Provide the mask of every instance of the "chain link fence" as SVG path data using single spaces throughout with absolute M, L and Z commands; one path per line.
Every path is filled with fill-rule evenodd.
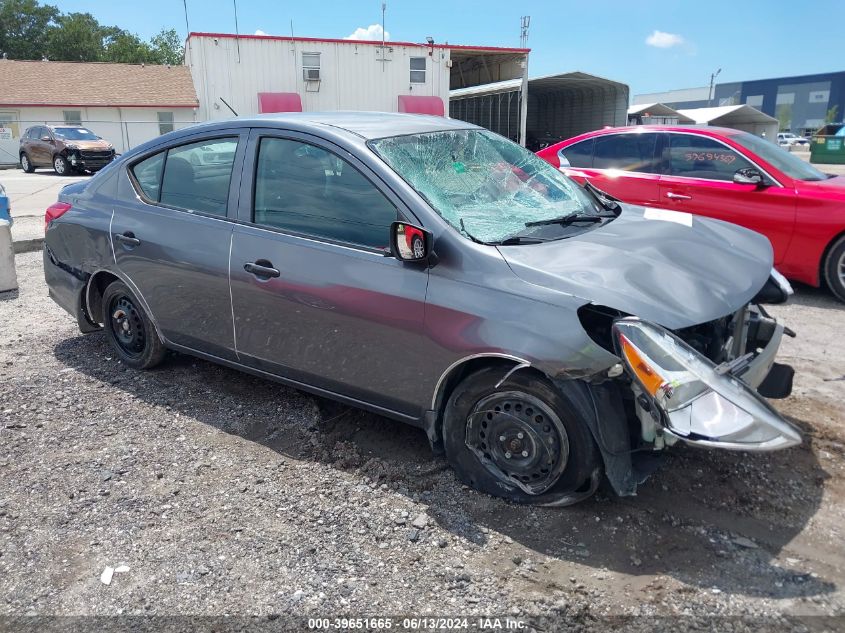
M 32 126 L 83 126 L 113 145 L 117 154 L 123 153 L 136 146 L 173 130 L 182 129 L 196 124 L 196 121 L 162 120 L 127 120 L 83 119 L 71 121 L 50 119 L 7 119 L 0 119 L 0 165 L 18 164 L 21 139 Z

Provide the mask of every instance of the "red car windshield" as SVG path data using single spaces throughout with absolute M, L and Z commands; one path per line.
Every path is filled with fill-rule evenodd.
M 729 138 L 748 150 L 752 155 L 756 155 L 788 176 L 796 180 L 809 181 L 818 181 L 825 180 L 829 177 L 809 163 L 795 156 L 772 142 L 745 132 L 731 134 Z

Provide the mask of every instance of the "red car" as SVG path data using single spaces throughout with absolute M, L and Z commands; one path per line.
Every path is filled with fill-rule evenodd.
M 602 129 L 569 139 L 539 151 L 538 155 L 580 183 L 588 180 L 598 188 L 626 202 L 692 213 L 720 219 L 744 226 L 767 236 L 773 245 L 775 266 L 788 278 L 815 286 L 825 283 L 840 300 L 845 301 L 845 177 L 825 175 L 813 166 L 765 139 L 739 130 L 713 127 L 669 126 L 640 126 Z

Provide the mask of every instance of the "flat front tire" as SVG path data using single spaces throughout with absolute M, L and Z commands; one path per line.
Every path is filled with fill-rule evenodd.
M 542 376 L 530 371 L 517 371 L 500 384 L 508 369 L 487 368 L 467 376 L 452 392 L 444 412 L 443 437 L 446 457 L 462 481 L 480 491 L 519 503 L 547 505 L 567 505 L 591 496 L 601 476 L 601 456 L 586 422 L 582 420 L 568 395 Z
M 149 369 L 161 363 L 167 351 L 158 336 L 154 325 L 135 296 L 122 281 L 114 281 L 105 290 L 102 301 L 103 309 L 102 320 L 108 341 L 125 364 L 136 369 Z
M 833 245 L 829 251 L 824 264 L 824 278 L 829 288 L 836 297 L 841 301 L 845 302 L 845 236 L 841 236 Z

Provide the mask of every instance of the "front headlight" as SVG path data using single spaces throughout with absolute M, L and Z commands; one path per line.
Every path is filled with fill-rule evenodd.
M 730 373 L 719 371 L 716 365 L 669 331 L 634 318 L 616 320 L 613 327 L 615 344 L 628 372 L 661 413 L 661 423 L 671 432 L 680 437 L 700 444 L 750 450 L 773 450 L 800 444 L 800 433 L 788 423 L 751 388 Z

